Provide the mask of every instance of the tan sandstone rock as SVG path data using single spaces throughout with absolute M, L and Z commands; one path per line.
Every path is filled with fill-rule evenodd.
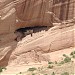
M 16 17 L 15 13 L 16 9 L 15 11 L 13 0 L 1 0 L 3 1 L 0 0 L 0 34 L 4 34 L 14 32 L 16 28 L 16 24 L 15 26 L 16 22 Z
M 46 31 L 42 31 L 42 30 L 38 32 L 35 33 L 34 32 L 32 37 L 29 35 L 22 39 L 21 41 L 17 42 L 14 41 L 15 37 L 16 37 L 14 33 L 15 29 L 17 29 L 23 27 L 38 26 L 36 25 L 41 26 L 53 26 L 51 22 L 51 15 L 45 12 L 49 11 L 49 0 L 0 0 L 0 65 L 2 66 L 6 66 L 12 64 L 16 65 L 25 63 L 34 62 L 49 61 L 50 59 L 51 58 L 47 55 L 45 55 L 43 54 L 51 52 L 61 50 L 68 48 L 73 47 L 75 46 L 75 23 L 64 24 L 66 23 L 58 24 L 58 23 L 54 25 L 55 26 Z

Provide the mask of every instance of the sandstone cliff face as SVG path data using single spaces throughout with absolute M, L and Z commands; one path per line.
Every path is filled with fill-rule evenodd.
M 17 15 L 17 19 L 18 17 L 19 23 L 16 25 L 19 26 L 19 25 L 24 27 L 24 26 L 28 27 L 28 26 L 32 27 L 30 26 L 51 26 L 52 25 L 51 21 L 51 17 L 47 12 L 49 11 L 50 5 L 49 7 L 50 3 L 49 1 L 51 0 L 27 0 L 23 1 L 21 3 L 21 1 L 17 3 L 15 7 L 16 9 Z
M 49 10 L 49 0 L 45 1 L 47 0 L 24 0 L 26 1 L 22 0 L 0 0 L 0 66 L 6 66 L 13 63 L 16 65 L 17 64 L 32 62 L 33 62 L 49 61 L 51 57 L 44 55 L 44 54 L 55 51 L 65 49 L 70 47 L 74 47 L 75 45 L 74 46 L 75 40 L 74 42 L 75 38 L 74 36 L 75 32 L 75 25 L 74 21 L 73 23 L 66 24 L 62 24 L 62 27 L 61 25 L 57 23 L 56 26 L 53 27 L 48 29 L 46 32 L 46 30 L 42 30 L 38 32 L 35 33 L 34 32 L 32 37 L 29 35 L 24 38 L 20 41 L 18 42 L 14 41 L 14 40 L 16 36 L 13 32 L 17 29 L 21 27 L 36 26 L 38 25 L 43 26 L 41 25 L 46 26 L 44 25 L 48 26 L 52 26 L 51 24 L 50 15 L 46 13 L 45 12 Z M 17 22 L 16 24 L 16 20 L 17 18 Z M 47 5 L 46 7 L 44 6 Z M 28 7 L 29 6 L 31 7 Z
M 0 0 L 0 26 L 1 30 L 0 28 L 0 34 L 14 32 L 16 29 L 24 27 L 39 26 L 52 26 L 52 22 L 51 24 L 50 20 L 51 22 L 50 18 L 51 16 L 47 13 L 45 13 L 49 11 L 49 2 L 50 4 L 49 0 L 45 1 L 46 0 L 35 0 L 37 1 L 33 0 L 29 1 L 30 0 Z
M 49 61 L 50 59 L 51 58 L 47 55 L 44 54 L 56 51 L 61 50 L 72 47 L 74 47 L 75 41 L 74 42 L 75 38 L 74 36 L 75 32 L 74 34 L 75 30 L 75 26 L 74 28 L 75 25 L 73 23 L 73 25 L 69 27 L 65 27 L 61 29 L 58 29 L 60 28 L 56 26 L 56 27 L 51 28 L 47 31 L 43 30 L 45 31 L 37 32 L 38 33 L 33 33 L 33 36 L 32 37 L 29 35 L 22 39 L 23 40 L 18 42 L 18 43 L 14 41 L 12 41 L 8 43 L 1 46 L 0 49 L 1 53 L 0 54 L 0 63 L 1 61 L 0 65 L 8 65 L 13 63 L 14 64 L 19 64 L 33 62 Z
M 16 11 L 14 7 L 14 4 L 12 0 L 0 0 L 0 34 L 11 33 L 9 32 L 14 32 L 15 28 L 16 20 L 15 11 Z

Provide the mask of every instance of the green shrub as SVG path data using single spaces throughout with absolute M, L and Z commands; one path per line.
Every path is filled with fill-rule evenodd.
M 46 68 L 52 69 L 53 67 L 53 65 L 50 65 Z
M 60 64 L 64 64 L 66 62 L 62 61 L 60 62 L 58 63 Z
M 4 71 L 3 70 L 3 69 L 7 70 L 6 69 L 5 67 L 0 67 L 0 72 Z
M 74 51 L 70 53 L 71 56 L 75 54 L 75 51 Z
M 55 60 L 55 64 L 58 64 L 57 60 L 56 62 Z
M 53 62 L 48 62 L 48 64 L 53 64 Z
M 69 57 L 65 54 L 63 54 L 64 57 Z
M 75 58 L 75 55 L 73 55 L 72 58 Z
M 45 74 L 43 75 L 47 75 L 49 74 Z
M 70 54 L 71 56 L 74 55 L 74 52 L 71 52 Z
M 33 68 L 29 68 L 28 71 L 33 71 L 38 70 L 36 68 L 32 67 Z
M 1 73 L 3 71 L 1 67 L 0 70 Z
M 36 75 L 34 73 L 31 75 Z
M 67 72 L 65 72 L 60 75 L 69 75 L 69 73 Z
M 71 62 L 71 58 L 65 54 L 62 55 L 65 57 L 64 60 L 65 63 L 70 62 Z M 72 52 L 71 54 L 73 54 Z
M 74 53 L 75 55 L 75 50 Z
M 22 74 L 22 72 L 18 73 L 21 74 Z
M 70 53 L 71 57 L 74 58 L 75 58 L 75 51 L 74 51 Z
M 55 75 L 54 71 L 51 75 Z
M 64 57 L 64 62 L 67 63 L 67 62 L 71 62 L 71 58 L 70 57 L 66 57 L 65 59 Z

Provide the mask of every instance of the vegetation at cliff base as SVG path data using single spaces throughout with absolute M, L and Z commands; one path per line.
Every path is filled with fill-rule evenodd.
M 28 71 L 33 71 L 38 70 L 34 67 L 30 68 L 29 67 Z
M 0 67 L 0 72 L 4 72 L 2 71 L 7 69 L 5 67 Z

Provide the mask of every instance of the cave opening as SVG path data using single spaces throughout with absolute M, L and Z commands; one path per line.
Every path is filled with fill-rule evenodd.
M 33 26 L 35 27 L 30 27 L 20 28 L 18 29 L 14 32 L 17 36 L 15 40 L 17 41 L 21 41 L 20 40 L 28 35 L 31 35 L 32 38 L 33 34 L 33 33 L 37 33 L 43 31 L 47 31 L 52 27 L 44 26 Z

